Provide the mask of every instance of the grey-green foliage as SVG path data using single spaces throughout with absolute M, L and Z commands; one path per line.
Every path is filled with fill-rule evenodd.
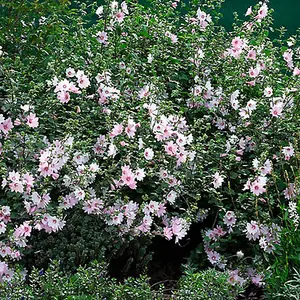
M 281 291 L 274 295 L 270 294 L 269 293 L 269 298 L 272 299 L 282 299 L 299 300 L 300 298 L 300 271 L 294 270 L 295 273 L 294 274 L 292 279 L 285 282 L 283 286 L 281 287 Z
M 212 269 L 208 269 L 197 273 L 187 274 L 179 280 L 178 287 L 177 291 L 174 292 L 175 299 L 179 300 L 183 300 L 187 299 L 192 300 L 210 299 L 217 300 L 227 300 L 234 299 L 238 293 L 240 288 L 238 286 L 232 287 L 228 280 L 229 277 L 227 272 L 223 272 Z
M 113 300 L 124 299 L 131 300 L 139 299 L 143 300 L 158 299 L 163 299 L 162 290 L 158 291 L 152 291 L 147 277 L 141 276 L 138 278 L 128 278 L 122 284 L 117 282 L 114 278 L 110 278 L 107 273 L 107 264 L 103 263 L 93 263 L 91 267 L 86 268 L 80 267 L 74 275 L 68 274 L 61 270 L 58 262 L 52 262 L 48 269 L 44 272 L 35 268 L 29 276 L 26 283 L 21 273 L 16 273 L 12 281 L 0 283 L 0 299 L 9 299 L 13 300 L 28 299 L 58 299 L 100 299 Z

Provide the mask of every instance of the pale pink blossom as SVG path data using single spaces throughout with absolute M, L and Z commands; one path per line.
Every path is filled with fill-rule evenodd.
M 265 189 L 266 181 L 267 181 L 266 177 L 260 176 L 252 183 L 250 187 L 250 191 L 255 195 L 257 196 L 265 192 L 266 192 L 266 187 Z
M 115 137 L 122 134 L 123 130 L 123 125 L 121 124 L 115 124 L 113 128 L 111 134 L 110 132 L 110 137 L 114 138 Z
M 65 91 L 61 91 L 57 93 L 57 97 L 59 101 L 60 100 L 61 103 L 68 103 L 70 99 L 70 96 L 69 92 Z
M 32 128 L 35 128 L 39 126 L 39 118 L 35 116 L 37 115 L 35 114 L 31 113 L 26 117 L 27 121 L 27 125 Z
M 282 152 L 284 154 L 285 158 L 285 160 L 289 160 L 290 158 L 290 157 L 294 156 L 294 152 L 295 154 L 293 146 L 290 145 L 290 146 L 283 147 Z
M 252 14 L 252 6 L 250 6 L 247 10 L 245 16 L 248 16 Z
M 150 94 L 150 88 L 148 85 L 144 87 L 140 90 L 139 94 L 139 98 L 141 98 L 148 97 Z
M 225 215 L 223 220 L 225 224 L 229 227 L 231 227 L 235 225 L 236 221 L 236 216 L 234 212 L 232 211 L 227 211 Z
M 89 85 L 90 87 L 90 82 L 88 77 L 87 76 L 83 74 L 83 75 L 79 77 L 77 81 L 78 85 L 81 89 L 84 89 L 88 87 Z
M 249 59 L 256 60 L 256 51 L 252 49 L 248 52 L 247 57 Z
M 58 82 L 54 91 L 56 93 L 62 91 L 69 91 L 70 86 L 70 82 L 66 79 L 65 79 L 62 81 Z
M 231 43 L 233 47 L 234 50 L 241 50 L 244 46 L 245 44 L 243 40 L 239 37 L 235 37 L 232 41 Z
M 152 160 L 154 156 L 154 153 L 152 149 L 150 148 L 146 148 L 144 151 L 144 156 L 146 160 Z
M 296 187 L 294 183 L 289 183 L 287 187 L 284 191 L 284 195 L 286 199 L 291 200 L 289 199 L 294 199 L 297 195 Z
M 293 76 L 299 76 L 300 74 L 300 69 L 297 67 L 295 67 L 293 71 Z
M 98 32 L 97 35 L 97 41 L 103 44 L 107 44 L 107 40 L 108 38 L 107 33 L 103 31 L 104 32 Z
M 66 69 L 66 76 L 70 78 L 75 76 L 76 73 L 74 69 L 70 67 Z
M 144 169 L 142 168 L 138 169 L 137 169 L 135 173 L 136 179 L 138 181 L 142 181 L 145 177 L 146 176 L 145 173 Z
M 246 231 L 247 235 L 247 238 L 250 240 L 255 240 L 259 239 L 260 233 L 261 235 L 259 226 L 256 221 L 252 221 L 249 223 L 247 223 Z
M 14 126 L 12 122 L 11 118 L 8 118 L 1 123 L 0 124 L 0 132 L 1 130 L 4 134 L 8 134 L 9 132 Z
M 221 176 L 219 172 L 216 172 L 213 176 L 213 182 L 214 188 L 218 188 L 221 187 L 221 186 L 224 181 L 224 176 Z
M 255 17 L 258 19 L 262 19 L 266 17 L 268 12 L 268 7 L 266 3 L 264 3 L 260 8 L 258 11 L 258 15 Z
M 259 75 L 260 71 L 260 68 L 256 67 L 256 68 L 251 67 L 249 70 L 249 75 L 251 78 L 255 78 Z
M 275 104 L 271 103 L 271 107 L 270 112 L 273 117 L 278 117 L 282 116 L 283 108 L 283 104 L 284 106 L 283 102 L 276 102 Z
M 273 94 L 273 89 L 270 87 L 266 87 L 264 90 L 264 95 L 267 97 L 271 97 Z
M 177 193 L 173 190 L 174 191 L 170 191 L 167 196 L 167 200 L 170 204 L 174 204 L 177 197 Z
M 120 23 L 122 23 L 124 20 L 125 15 L 123 11 L 118 11 L 115 15 L 116 20 Z
M 173 236 L 172 228 L 168 227 L 164 227 L 164 231 L 163 233 L 165 237 L 167 240 L 171 240 Z

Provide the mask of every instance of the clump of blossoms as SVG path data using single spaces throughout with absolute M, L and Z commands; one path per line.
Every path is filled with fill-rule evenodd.
M 216 7 L 214 1 L 201 5 L 191 4 L 191 10 L 184 18 L 176 15 L 177 4 L 161 3 L 156 12 L 132 3 L 110 1 L 108 5 L 100 6 L 96 11 L 98 22 L 83 32 L 80 53 L 64 54 L 59 65 L 55 62 L 49 63 L 47 93 L 43 90 L 43 103 L 38 97 L 27 102 L 21 96 L 11 102 L 7 101 L 4 112 L 0 114 L 1 194 L 2 200 L 0 214 L 1 252 L 0 275 L 3 280 L 11 278 L 13 262 L 21 258 L 23 250 L 29 247 L 30 237 L 40 231 L 51 233 L 63 230 L 66 223 L 65 212 L 76 207 L 117 229 L 120 236 L 159 236 L 178 243 L 187 236 L 191 224 L 213 216 L 215 222 L 203 234 L 205 253 L 211 264 L 222 269 L 233 266 L 235 257 L 226 246 L 232 239 L 246 238 L 250 255 L 258 255 L 263 262 L 263 252 L 272 253 L 280 240 L 279 218 L 274 217 L 273 211 L 281 201 L 289 200 L 289 214 L 295 217 L 295 200 L 299 192 L 292 183 L 279 181 L 293 171 L 293 164 L 299 151 L 295 129 L 299 124 L 297 112 L 299 93 L 299 46 L 290 44 L 287 49 L 277 47 L 265 33 L 271 25 L 270 11 L 266 3 L 248 9 L 246 13 L 247 20 L 231 32 L 219 30 L 211 16 L 211 7 Z M 230 282 L 243 284 L 247 278 L 257 285 L 262 285 L 263 275 L 250 269 L 247 276 L 237 268 L 232 271 Z M 255 246 L 258 242 L 262 251 L 256 253 Z

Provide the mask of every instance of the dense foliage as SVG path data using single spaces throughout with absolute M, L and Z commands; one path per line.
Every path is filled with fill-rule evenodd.
M 0 218 L 1 250 L 0 274 L 3 281 L 11 281 L 16 268 L 46 267 L 50 259 L 60 259 L 65 270 L 74 271 L 79 266 L 104 257 L 107 262 L 126 248 L 132 256 L 126 264 L 137 264 L 136 272 L 143 272 L 151 258 L 146 249 L 154 235 L 184 245 L 193 224 L 203 222 L 202 242 L 191 254 L 188 262 L 196 272 L 200 272 L 205 257 L 215 269 L 228 273 L 231 286 L 245 287 L 250 283 L 260 286 L 267 284 L 267 293 L 280 293 L 277 288 L 289 279 L 300 264 L 299 209 L 300 160 L 299 143 L 300 114 L 299 101 L 300 93 L 299 34 L 284 40 L 284 29 L 277 31 L 278 39 L 269 39 L 272 28 L 272 11 L 265 2 L 249 8 L 243 20 L 236 18 L 232 33 L 218 25 L 221 1 L 207 0 L 199 6 L 198 1 L 149 1 L 149 6 L 143 6 L 134 1 L 107 1 L 103 6 L 83 4 L 71 7 L 69 1 L 15 1 L 1 4 L 1 50 L 0 165 L 1 187 Z M 208 280 L 209 276 L 196 275 L 194 279 Z M 193 287 L 192 275 L 188 280 Z M 98 21 L 90 22 L 96 15 Z M 183 285 L 190 285 L 183 279 Z

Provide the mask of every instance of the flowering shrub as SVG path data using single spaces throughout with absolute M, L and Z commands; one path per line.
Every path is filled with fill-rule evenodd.
M 21 259 L 22 253 L 29 246 L 32 233 L 40 230 L 52 235 L 66 227 L 65 211 L 80 208 L 87 214 L 101 219 L 107 226 L 115 228 L 118 235 L 134 237 L 159 235 L 178 244 L 187 235 L 191 224 L 205 217 L 201 212 L 214 216 L 215 223 L 203 233 L 204 249 L 208 259 L 214 267 L 231 269 L 230 283 L 243 285 L 247 279 L 258 286 L 263 285 L 263 266 L 254 271 L 250 262 L 242 265 L 230 248 L 231 240 L 243 241 L 238 255 L 243 257 L 243 250 L 258 263 L 280 243 L 281 226 L 278 207 L 286 204 L 298 227 L 298 203 L 299 187 L 296 182 L 299 177 L 299 131 L 299 48 L 297 36 L 284 41 L 281 35 L 275 42 L 269 38 L 269 32 L 273 31 L 271 12 L 266 3 L 261 3 L 246 12 L 246 21 L 236 19 L 232 32 L 227 32 L 218 25 L 220 1 L 210 0 L 200 6 L 191 1 L 185 14 L 179 13 L 179 6 L 186 7 L 179 1 L 151 1 L 151 7 L 144 8 L 133 1 L 110 1 L 106 6 L 92 7 L 98 18 L 96 24 L 83 28 L 83 16 L 77 17 L 78 29 L 74 24 L 65 41 L 65 31 L 54 46 L 55 56 L 48 60 L 43 75 L 44 80 L 32 78 L 33 84 L 25 88 L 17 84 L 22 82 L 6 49 L 1 52 L 2 72 L 7 82 L 0 120 L 0 162 L 2 179 L 0 229 L 2 235 L 0 273 L 4 281 L 13 276 L 13 261 Z M 51 23 L 51 17 L 40 19 L 37 31 Z M 62 43 L 71 49 L 62 51 Z M 78 12 L 83 14 L 84 6 Z

